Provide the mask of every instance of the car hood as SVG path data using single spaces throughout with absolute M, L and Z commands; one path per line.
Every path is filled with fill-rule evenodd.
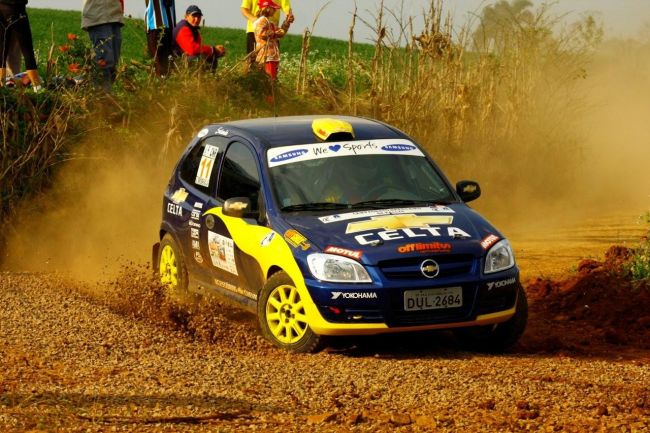
M 311 248 L 326 252 L 350 257 L 367 264 L 373 264 L 389 258 L 444 254 L 470 254 L 476 257 L 483 255 L 487 249 L 503 236 L 475 211 L 463 204 L 453 204 L 446 206 L 411 207 L 387 209 L 354 211 L 323 215 L 284 215 L 284 221 L 305 237 Z

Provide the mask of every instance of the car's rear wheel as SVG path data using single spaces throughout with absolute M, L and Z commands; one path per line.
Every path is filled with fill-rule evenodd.
M 309 326 L 305 312 L 304 302 L 290 277 L 282 271 L 271 276 L 262 289 L 258 302 L 258 319 L 261 331 L 264 337 L 278 347 L 294 352 L 303 353 L 316 351 L 320 348 L 321 337 L 314 333 Z
M 188 279 L 187 269 L 180 249 L 177 243 L 170 234 L 165 234 L 160 244 L 158 259 L 158 272 L 161 283 L 168 288 L 169 293 L 176 296 L 183 296 L 187 295 Z
M 514 345 L 523 334 L 526 327 L 528 315 L 528 305 L 526 295 L 521 285 L 517 285 L 517 293 L 516 310 L 514 315 L 506 321 L 501 323 L 490 325 L 465 328 L 459 328 L 454 331 L 456 337 L 465 348 L 476 351 L 495 353 L 502 352 Z

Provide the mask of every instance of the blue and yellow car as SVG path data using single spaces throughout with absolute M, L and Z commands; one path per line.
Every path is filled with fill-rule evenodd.
M 262 335 L 277 346 L 296 352 L 312 352 L 321 347 L 324 336 L 362 335 L 452 328 L 462 343 L 475 350 L 502 351 L 514 344 L 525 330 L 528 307 L 511 246 L 500 232 L 464 203 L 479 198 L 481 191 L 476 181 L 459 181 L 454 188 L 426 152 L 408 136 L 390 125 L 364 118 L 350 117 L 295 116 L 237 121 L 206 126 L 198 132 L 182 155 L 164 192 L 160 242 L 153 246 L 154 266 L 162 282 L 177 292 L 216 293 L 257 314 Z

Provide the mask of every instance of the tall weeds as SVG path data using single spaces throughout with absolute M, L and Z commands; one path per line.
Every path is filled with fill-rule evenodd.
M 7 223 L 20 202 L 24 203 L 48 185 L 54 165 L 67 159 L 97 157 L 95 164 L 113 163 L 126 153 L 169 170 L 189 138 L 206 123 L 261 116 L 332 112 L 368 116 L 396 125 L 424 145 L 452 178 L 471 176 L 494 190 L 509 191 L 508 198 L 516 187 L 523 193 L 557 198 L 571 181 L 576 161 L 580 158 L 580 140 L 572 124 L 582 107 L 576 84 L 585 76 L 591 51 L 602 34 L 594 20 L 587 19 L 564 31 L 558 28 L 557 18 L 543 5 L 521 25 L 502 27 L 497 44 L 476 45 L 469 26 L 456 26 L 443 12 L 443 0 L 432 0 L 422 17 L 403 17 L 385 9 L 382 2 L 373 23 L 364 21 L 355 12 L 352 16 L 347 54 L 324 61 L 310 61 L 312 32 L 319 17 L 306 32 L 300 53 L 283 53 L 281 74 L 271 106 L 268 101 L 270 86 L 264 75 L 241 72 L 241 68 L 220 65 L 217 75 L 181 65 L 164 81 L 152 75 L 148 66 L 126 60 L 120 72 L 114 96 L 98 96 L 90 83 L 71 90 L 58 90 L 37 95 L 4 89 L 0 92 L 2 135 L 0 162 L 0 222 Z M 48 59 L 49 70 L 55 73 L 92 69 L 87 54 L 90 50 L 71 34 L 67 45 L 59 59 Z M 358 52 L 353 39 L 358 21 L 375 29 L 374 55 L 369 59 Z M 415 19 L 423 19 L 423 29 L 418 35 L 413 32 Z M 389 20 L 398 21 L 398 35 L 389 32 Z

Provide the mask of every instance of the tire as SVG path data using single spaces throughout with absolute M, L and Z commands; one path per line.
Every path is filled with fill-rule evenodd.
M 517 342 L 524 332 L 527 324 L 528 314 L 528 305 L 526 295 L 521 285 L 518 283 L 517 291 L 516 312 L 511 318 L 504 322 L 491 325 L 463 328 L 459 328 L 454 331 L 455 336 L 464 348 L 474 351 L 490 353 L 498 353 L 503 352 L 509 348 Z
M 308 324 L 302 301 L 298 292 L 291 278 L 285 272 L 281 271 L 271 276 L 263 287 L 258 300 L 257 314 L 259 327 L 263 336 L 277 347 L 296 353 L 312 353 L 319 350 L 321 343 L 321 337 L 313 332 Z
M 158 263 L 157 270 L 161 283 L 168 288 L 168 293 L 178 297 L 182 297 L 187 296 L 188 290 L 188 275 L 186 265 L 181 251 L 177 243 L 171 235 L 166 233 L 161 241 L 158 256 Z

